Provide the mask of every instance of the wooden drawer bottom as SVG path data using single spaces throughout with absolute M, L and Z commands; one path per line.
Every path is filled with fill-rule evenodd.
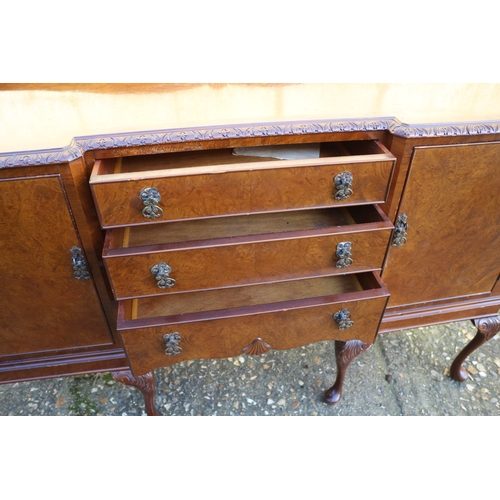
M 195 296 L 209 292 L 198 292 L 179 294 L 185 306 L 173 305 L 170 311 L 167 306 L 174 296 L 168 296 L 164 304 L 166 316 L 153 316 L 162 310 L 151 306 L 151 298 L 123 301 L 120 305 L 118 325 L 134 376 L 145 374 L 158 367 L 165 366 L 190 359 L 205 359 L 229 357 L 241 354 L 260 354 L 270 349 L 283 350 L 297 347 L 324 340 L 337 340 L 346 341 L 356 339 L 370 344 L 374 342 L 389 293 L 375 273 L 363 273 L 358 275 L 337 276 L 299 280 L 283 283 L 249 286 L 230 290 L 230 294 L 213 298 Z M 332 316 L 344 308 L 349 311 L 352 325 L 343 330 Z

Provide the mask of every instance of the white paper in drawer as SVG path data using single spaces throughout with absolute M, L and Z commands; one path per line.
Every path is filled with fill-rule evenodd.
M 302 145 L 297 145 L 264 146 L 243 148 L 234 148 L 233 155 L 242 156 L 253 156 L 273 158 L 287 160 L 291 160 L 313 158 L 319 158 L 320 152 L 320 144 L 308 144 Z

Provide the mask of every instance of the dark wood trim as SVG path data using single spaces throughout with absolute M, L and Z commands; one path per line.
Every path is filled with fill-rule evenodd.
M 123 349 L 114 347 L 102 350 L 61 355 L 54 355 L 41 357 L 9 361 L 0 363 L 0 383 L 8 383 L 65 376 L 124 369 L 128 369 L 128 363 Z
M 383 317 L 379 333 L 386 333 L 400 330 L 451 322 L 491 316 L 497 313 L 500 306 L 500 297 L 496 296 L 492 296 L 485 298 L 483 294 L 476 297 L 453 302 L 427 303 L 418 304 L 418 305 L 395 308 L 387 308 Z

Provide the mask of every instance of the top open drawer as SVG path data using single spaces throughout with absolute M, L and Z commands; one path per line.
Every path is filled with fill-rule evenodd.
M 182 152 L 99 160 L 95 162 L 90 181 L 102 227 L 106 228 L 180 220 L 314 208 L 323 208 L 338 205 L 351 205 L 381 203 L 385 202 L 395 158 L 379 141 L 340 142 Z

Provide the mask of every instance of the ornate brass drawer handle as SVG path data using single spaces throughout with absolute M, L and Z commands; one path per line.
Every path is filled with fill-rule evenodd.
M 339 330 L 344 330 L 350 328 L 354 325 L 354 321 L 350 319 L 350 312 L 345 308 L 344 308 L 339 311 L 335 313 L 332 315 L 333 319 L 337 322 L 339 326 Z
M 90 278 L 90 275 L 85 258 L 81 249 L 75 246 L 70 249 L 72 256 L 72 263 L 74 272 L 73 273 L 73 277 L 78 280 L 86 280 Z
M 169 274 L 172 270 L 170 266 L 164 262 L 160 262 L 151 268 L 151 273 L 156 277 L 157 283 L 158 288 L 162 289 L 174 287 L 176 283 L 176 280 L 170 277 Z
M 160 217 L 163 213 L 162 207 L 157 206 L 161 199 L 161 196 L 156 188 L 152 187 L 147 188 L 143 188 L 140 192 L 140 197 L 146 207 L 142 210 L 142 213 L 145 218 L 154 219 Z
M 179 344 L 182 340 L 180 335 L 177 331 L 172 333 L 163 335 L 163 340 L 165 343 L 166 348 L 164 352 L 169 356 L 174 356 L 179 354 L 183 351 Z
M 399 216 L 395 225 L 393 236 L 392 246 L 398 247 L 403 246 L 407 241 L 406 237 L 408 228 L 407 217 L 408 216 L 404 213 Z
M 334 177 L 335 189 L 336 187 L 337 191 L 334 196 L 336 200 L 343 200 L 349 198 L 353 193 L 352 188 L 353 177 L 351 172 L 346 171 L 338 174 Z
M 340 242 L 336 248 L 336 256 L 338 259 L 336 263 L 336 268 L 344 268 L 348 267 L 353 263 L 351 251 L 352 247 L 352 242 Z

